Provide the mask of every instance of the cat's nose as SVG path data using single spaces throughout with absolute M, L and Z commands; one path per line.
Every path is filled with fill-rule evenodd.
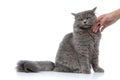
M 83 20 L 83 23 L 86 24 L 88 22 L 85 20 Z
M 83 22 L 86 24 L 86 21 Z

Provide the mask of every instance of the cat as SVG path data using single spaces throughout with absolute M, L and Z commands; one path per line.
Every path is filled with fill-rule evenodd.
M 88 10 L 77 13 L 73 13 L 71 14 L 75 17 L 75 21 L 73 27 L 73 32 L 66 34 L 59 46 L 59 48 L 56 57 L 55 63 L 54 63 L 50 61 L 29 61 L 23 60 L 18 62 L 17 67 L 17 71 L 20 72 L 31 72 L 48 71 L 67 72 L 75 73 L 79 73 L 90 74 L 91 72 L 91 67 L 93 68 L 94 72 L 104 72 L 104 70 L 103 69 L 99 67 L 98 62 L 99 48 L 99 44 L 101 36 L 101 32 L 99 31 L 96 33 L 95 34 L 92 30 L 92 26 L 94 25 L 97 18 L 95 14 L 96 7 L 91 10 Z

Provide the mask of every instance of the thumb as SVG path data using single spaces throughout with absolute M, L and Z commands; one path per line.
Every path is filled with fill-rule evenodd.
M 102 26 L 101 31 L 102 32 L 107 26 Z

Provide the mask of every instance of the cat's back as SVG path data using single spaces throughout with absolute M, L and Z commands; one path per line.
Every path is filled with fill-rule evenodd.
M 71 44 L 72 39 L 73 37 L 73 33 L 72 32 L 67 34 L 66 34 L 63 39 L 62 42 L 62 44 L 65 44 L 63 45 L 67 44 Z
M 70 49 L 72 45 L 73 33 L 72 32 L 67 34 L 66 34 L 60 44 L 59 49 L 59 50 Z
M 65 40 L 69 40 L 73 38 L 73 33 L 72 32 L 67 34 L 66 34 L 63 39 L 63 40 L 67 41 Z

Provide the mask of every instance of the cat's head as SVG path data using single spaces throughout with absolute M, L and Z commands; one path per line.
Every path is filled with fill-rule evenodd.
M 74 23 L 75 26 L 74 27 L 78 29 L 87 29 L 92 27 L 96 20 L 96 16 L 95 13 L 96 7 L 91 10 L 89 10 L 77 13 L 76 15 L 76 13 L 72 13 L 73 16 L 74 14 L 75 20 L 75 25 Z

